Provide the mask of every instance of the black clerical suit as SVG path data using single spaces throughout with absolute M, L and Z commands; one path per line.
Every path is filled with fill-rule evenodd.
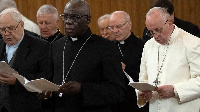
M 9 65 L 21 75 L 25 77 L 29 80 L 32 80 L 37 79 L 42 77 L 48 79 L 52 76 L 51 75 L 48 70 L 49 62 L 49 52 L 50 44 L 47 42 L 43 40 L 37 38 L 30 35 L 25 31 L 24 30 L 24 35 L 23 39 L 17 49 L 15 54 L 11 60 L 9 64 Z M 17 79 L 15 85 L 1 84 L 0 87 L 0 110 L 2 106 L 6 107 L 11 112 L 43 112 L 39 98 L 37 97 L 37 93 L 29 92 L 23 87 Z M 3 40 L 2 38 L 0 41 L 0 59 L 1 61 L 5 61 L 7 60 L 6 53 L 6 45 Z
M 55 106 L 56 112 L 110 112 L 110 105 L 111 105 L 119 101 L 123 100 L 124 96 L 125 88 L 123 76 L 124 76 L 121 67 L 120 61 L 115 51 L 116 46 L 110 41 L 94 34 L 93 35 L 89 28 L 85 34 L 79 37 L 77 41 L 72 41 L 70 37 L 66 37 L 62 38 L 54 43 L 52 49 L 52 56 L 54 68 L 54 76 L 53 80 L 55 84 L 61 85 L 63 80 L 63 48 L 65 44 L 64 60 L 64 65 L 65 75 L 66 75 L 73 61 L 84 42 L 86 42 L 79 54 L 76 59 L 70 71 L 68 76 L 64 82 L 73 81 L 81 82 L 82 92 L 74 96 L 62 96 L 61 98 L 55 93 L 53 97 L 54 98 L 54 102 L 53 106 Z M 91 38 L 87 42 L 86 41 L 90 36 L 91 34 Z M 65 43 L 66 41 L 66 46 Z
M 174 20 L 174 24 L 178 27 L 186 31 L 191 34 L 200 38 L 200 30 L 198 26 L 190 22 L 186 21 L 180 19 L 175 17 Z M 151 37 L 149 36 L 147 31 L 148 31 L 146 27 L 143 32 L 143 38 L 146 42 L 147 41 L 153 37 Z
M 47 38 L 46 38 L 39 36 L 39 38 L 43 39 L 51 43 L 52 43 L 58 40 L 64 36 L 60 31 L 61 30 L 57 30 L 57 32 L 53 35 Z
M 125 70 L 133 79 L 136 82 L 138 82 L 139 75 L 140 69 L 140 65 L 142 54 L 143 49 L 144 45 L 145 42 L 141 39 L 137 37 L 132 33 L 131 34 L 126 40 L 125 40 L 121 42 L 116 42 L 116 43 L 118 47 L 118 53 L 122 54 L 121 55 L 121 62 L 122 62 L 126 65 Z M 148 106 L 144 108 L 144 107 L 140 109 L 137 105 L 137 99 L 135 91 L 135 89 L 127 84 L 129 84 L 129 82 L 126 76 L 124 76 L 125 80 L 126 88 L 126 97 L 124 101 L 119 105 L 120 109 L 119 108 L 120 112 L 148 112 Z

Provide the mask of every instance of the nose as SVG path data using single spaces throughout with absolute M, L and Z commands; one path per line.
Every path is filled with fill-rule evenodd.
M 160 33 L 154 32 L 153 35 L 154 39 L 155 37 L 157 40 L 160 35 Z
M 112 31 L 114 32 L 114 33 L 119 31 L 119 29 L 115 27 L 114 27 Z
M 6 28 L 5 31 L 2 33 L 5 35 L 10 35 L 10 33 Z
M 47 25 L 44 23 L 40 24 L 40 25 L 42 29 L 46 28 Z
M 104 29 L 103 32 L 104 36 L 105 35 L 108 33 L 107 29 Z
M 72 24 L 73 20 L 73 19 L 69 17 L 64 19 L 63 18 L 64 23 L 68 24 Z

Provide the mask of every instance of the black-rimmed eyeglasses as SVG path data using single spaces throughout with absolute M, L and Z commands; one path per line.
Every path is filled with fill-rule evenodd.
M 79 21 L 77 20 L 85 16 L 89 16 L 87 15 L 83 15 L 71 14 L 67 14 L 65 13 L 60 15 L 63 19 L 64 20 L 70 19 L 76 22 Z
M 10 33 L 14 32 L 18 27 L 21 21 L 17 24 L 16 28 L 15 26 L 5 27 L 0 28 L 0 32 L 1 34 L 5 34 L 6 32 L 6 31 Z

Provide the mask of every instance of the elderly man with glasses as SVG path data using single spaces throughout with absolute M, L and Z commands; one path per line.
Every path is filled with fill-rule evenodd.
M 144 45 L 144 41 L 141 39 L 135 36 L 131 31 L 132 21 L 131 23 L 130 17 L 126 12 L 122 11 L 116 11 L 111 14 L 109 25 L 110 30 L 113 31 L 116 41 L 117 39 L 116 46 L 118 47 L 118 51 L 117 52 L 119 53 L 123 70 L 129 74 L 133 79 L 134 81 L 138 81 L 138 79 L 140 68 L 140 62 L 142 54 L 143 47 Z M 135 111 L 138 112 L 148 112 L 148 108 L 146 105 L 146 109 L 139 109 L 137 105 L 137 98 L 135 93 L 135 89 L 128 85 L 129 84 L 129 80 L 127 79 L 125 75 L 124 75 L 126 87 L 126 99 L 118 106 L 116 106 L 121 108 L 114 111 L 129 112 Z
M 49 66 L 48 62 L 49 57 L 48 52 L 50 47 L 49 43 L 37 38 L 30 35 L 24 29 L 24 23 L 22 19 L 21 13 L 16 10 L 12 8 L 4 9 L 0 14 L 0 34 L 2 35 L 3 39 L 0 40 L 0 61 L 4 61 L 8 64 L 21 75 L 25 77 L 29 80 L 37 79 L 42 77 L 47 79 L 51 77 L 48 71 Z M 30 111 L 39 112 L 43 112 L 42 105 L 38 97 L 37 98 L 37 93 L 32 93 L 27 91 L 24 87 L 12 74 L 6 73 L 0 73 L 0 112 L 26 112 Z
M 159 7 L 155 7 L 150 9 L 146 15 L 146 26 L 153 38 L 148 41 L 145 45 L 141 61 L 140 73 L 139 78 L 139 82 L 143 82 L 148 83 L 155 86 L 157 88 L 153 91 L 138 91 L 138 104 L 140 107 L 145 105 L 148 101 L 150 105 L 149 112 L 199 112 L 200 106 L 200 73 L 200 39 L 193 35 L 179 28 L 173 23 L 173 19 L 167 11 L 167 9 Z
M 53 105 L 55 109 L 55 112 L 105 112 L 110 112 L 112 105 L 124 99 L 125 88 L 123 76 L 123 70 L 122 72 L 120 61 L 115 51 L 116 47 L 113 42 L 99 36 L 93 34 L 88 26 L 91 20 L 89 4 L 83 0 L 70 0 L 66 5 L 64 10 L 64 14 L 62 14 L 63 19 L 65 28 L 66 36 L 53 43 L 52 48 L 52 57 L 53 67 L 54 73 L 53 82 L 61 86 L 58 92 L 53 92 L 52 96 L 53 100 Z M 44 97 L 48 97 L 47 93 Z

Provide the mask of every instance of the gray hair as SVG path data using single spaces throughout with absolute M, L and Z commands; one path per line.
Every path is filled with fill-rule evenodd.
M 58 20 L 59 19 L 58 15 L 58 11 L 57 10 L 54 6 L 50 5 L 44 5 L 40 7 L 37 12 L 37 18 L 39 14 L 52 14 L 54 18 L 54 19 Z
M 98 26 L 100 22 L 100 21 L 104 19 L 110 18 L 110 14 L 106 14 L 102 16 L 98 19 Z
M 166 8 L 158 7 L 154 7 L 152 8 L 147 12 L 146 17 L 151 15 L 155 13 L 155 11 L 160 12 L 160 15 L 162 19 L 167 20 L 170 16 L 170 14 L 168 13 Z
M 1 13 L 4 9 L 9 8 L 17 8 L 16 4 L 14 0 L 0 0 L 0 11 Z
M 15 8 L 8 8 L 4 10 L 0 13 L 0 17 L 5 14 L 10 13 L 13 19 L 19 22 L 20 21 L 22 21 L 22 14 Z
M 126 21 L 130 21 L 131 23 L 131 20 L 129 14 L 124 11 L 116 11 L 112 13 L 111 12 L 111 16 L 113 14 L 118 14 L 116 13 L 120 14 L 120 12 L 123 16 L 123 17 Z

